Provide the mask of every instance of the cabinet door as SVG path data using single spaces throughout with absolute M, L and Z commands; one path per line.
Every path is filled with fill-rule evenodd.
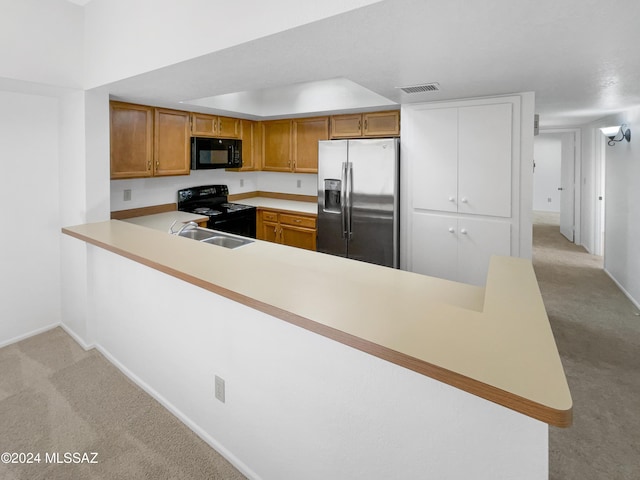
M 265 221 L 263 221 L 258 231 L 258 239 L 275 243 L 278 243 L 279 239 L 279 225 L 276 223 Z
M 390 111 L 388 112 L 381 112 L 367 113 L 363 114 L 363 136 L 400 136 L 400 111 Z
M 362 136 L 362 114 L 351 114 L 349 115 L 340 115 L 331 117 L 331 138 L 350 138 Z
M 240 138 L 242 141 L 242 167 L 239 169 L 226 169 L 233 171 L 251 171 L 256 170 L 256 161 L 259 161 L 258 150 L 256 144 L 259 138 L 257 134 L 258 126 L 257 122 L 246 120 L 240 120 Z
M 191 134 L 194 136 L 213 136 L 217 135 L 218 121 L 218 117 L 216 116 L 196 113 L 191 113 Z
M 458 273 L 458 232 L 457 217 L 419 213 L 414 212 L 412 218 L 412 230 L 411 234 L 412 254 L 410 270 L 416 273 L 457 281 Z
M 491 255 L 511 256 L 511 225 L 507 221 L 461 218 L 458 221 L 458 274 L 457 281 L 481 286 L 485 285 Z
M 323 140 L 328 140 L 329 128 L 329 122 L 328 117 L 319 117 L 317 118 L 309 118 L 294 120 L 293 124 L 294 132 L 294 138 L 293 145 L 294 151 L 293 155 L 294 163 L 294 171 L 301 173 L 318 173 L 318 141 Z
M 444 108 L 440 109 L 426 109 L 414 112 L 414 121 L 410 131 L 412 149 L 411 156 L 413 204 L 413 208 L 449 212 L 457 212 L 458 154 L 458 135 L 457 131 L 458 113 L 457 108 Z
M 285 245 L 316 251 L 316 230 L 312 229 L 299 227 L 283 224 L 280 225 L 281 233 L 281 242 Z
M 118 102 L 110 102 L 110 147 L 111 179 L 146 177 L 152 176 L 153 172 L 152 166 L 153 154 L 153 109 L 149 107 Z
M 186 175 L 190 174 L 190 136 L 189 113 L 186 112 L 155 108 L 154 175 L 158 176 L 181 175 Z
M 511 217 L 512 129 L 512 103 L 496 104 L 459 108 L 458 195 L 458 212 L 463 213 L 507 217 Z
M 292 171 L 291 151 L 292 124 L 291 120 L 277 120 L 273 121 L 267 121 L 263 122 L 263 161 L 262 170 L 269 171 L 277 171 L 288 172 Z
M 235 118 L 225 117 L 218 117 L 218 131 L 217 136 L 224 138 L 234 138 L 232 139 L 240 138 L 240 120 Z

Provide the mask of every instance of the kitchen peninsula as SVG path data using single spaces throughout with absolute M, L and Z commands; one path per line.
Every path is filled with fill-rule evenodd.
M 379 461 L 385 449 L 403 446 L 403 478 L 419 477 L 426 467 L 438 478 L 464 478 L 466 469 L 473 468 L 475 478 L 547 478 L 547 425 L 569 426 L 573 404 L 530 261 L 515 258 L 493 257 L 485 289 L 477 287 L 259 241 L 232 251 L 115 220 L 62 229 L 67 234 L 89 243 L 94 311 L 93 342 L 105 355 L 250 476 L 260 478 L 391 478 Z M 332 472 L 331 457 L 343 454 L 353 456 L 354 476 Z M 229 388 L 225 405 L 213 397 L 213 375 L 224 377 Z M 404 429 L 423 429 L 424 444 L 403 445 Z M 450 441 L 468 464 L 450 457 Z M 363 462 L 369 462 L 376 475 L 359 472 Z M 284 439 L 276 445 L 270 440 L 275 430 Z M 294 450 L 299 461 L 285 460 Z M 278 466 L 263 458 L 266 450 Z

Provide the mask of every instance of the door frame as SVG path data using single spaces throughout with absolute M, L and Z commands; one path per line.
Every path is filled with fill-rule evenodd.
M 539 135 L 561 133 L 572 133 L 574 136 L 574 156 L 573 160 L 574 182 L 574 243 L 581 246 L 581 196 L 583 182 L 582 177 L 581 160 L 582 156 L 581 151 L 581 128 L 540 128 Z M 566 161 L 563 157 L 562 161 Z

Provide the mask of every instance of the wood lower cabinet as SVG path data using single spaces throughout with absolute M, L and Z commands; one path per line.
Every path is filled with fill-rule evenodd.
M 400 135 L 400 112 L 396 110 L 393 111 L 373 112 L 358 114 L 336 115 L 331 117 L 331 139 L 342 138 L 379 137 L 391 137 Z
M 258 209 L 257 222 L 257 235 L 258 239 L 286 245 L 315 251 L 317 234 L 316 225 L 316 215 L 304 214 Z
M 185 112 L 112 101 L 110 105 L 110 141 L 111 179 L 136 178 L 175 175 L 188 175 L 190 171 L 190 140 L 189 113 Z

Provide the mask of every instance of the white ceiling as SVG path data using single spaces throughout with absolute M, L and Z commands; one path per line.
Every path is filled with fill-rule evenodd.
M 241 92 L 248 98 L 266 97 L 269 88 L 282 92 L 286 86 L 344 78 L 396 104 L 536 91 L 536 106 L 543 126 L 579 125 L 640 103 L 640 55 L 636 50 L 640 42 L 640 0 L 596 1 L 590 0 L 386 0 L 370 6 L 109 85 L 108 89 L 117 98 L 185 109 L 183 101 Z M 291 106 L 281 105 L 279 110 L 254 110 L 219 102 L 213 111 L 201 106 L 189 109 L 225 113 L 251 118 L 301 114 Z M 394 87 L 439 81 L 441 91 L 409 95 Z M 334 110 L 353 111 L 358 106 L 348 105 Z M 375 101 L 366 107 L 372 109 L 377 106 Z

